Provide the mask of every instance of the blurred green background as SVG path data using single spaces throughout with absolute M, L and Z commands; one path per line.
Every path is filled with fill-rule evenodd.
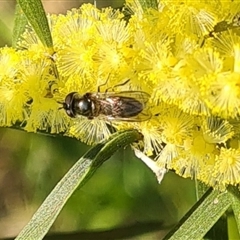
M 130 148 L 117 153 L 98 170 L 89 182 L 72 196 L 51 230 L 56 232 L 96 230 L 103 230 L 115 228 L 133 226 L 137 223 L 149 225 L 149 229 L 155 228 L 164 229 L 170 227 L 180 219 L 193 204 L 195 200 L 194 181 L 183 179 L 170 172 L 166 174 L 163 181 L 159 186 L 153 173 L 139 159 L 135 158 Z M 1 128 L 0 133 L 0 238 L 16 235 L 60 179 L 79 158 L 86 152 L 89 147 L 73 139 L 62 137 L 51 137 L 38 134 L 22 132 L 18 130 Z M 152 239 L 161 239 L 162 234 L 167 232 L 155 231 L 151 235 Z M 135 239 L 149 239 L 149 234 L 146 238 L 143 236 Z
M 55 233 L 66 233 L 81 232 L 81 239 L 119 239 L 120 234 L 125 236 L 121 239 L 161 239 L 171 228 L 190 208 L 196 202 L 194 181 L 187 179 L 183 179 L 170 172 L 166 174 L 161 184 L 158 184 L 154 174 L 132 153 L 131 149 L 127 148 L 116 154 L 99 169 L 89 182 L 72 196 L 58 218 L 51 230 Z M 0 239 L 16 236 L 24 225 L 28 222 L 32 215 L 56 184 L 76 161 L 87 151 L 90 147 L 74 139 L 59 136 L 55 137 L 40 134 L 28 133 L 13 129 L 0 128 Z M 0 8 L 0 46 L 11 45 L 11 36 L 12 32 L 15 1 L 1 1 Z M 43 1 L 46 11 L 50 13 L 65 13 L 67 9 L 80 6 L 82 2 L 78 1 L 50 1 Z M 119 7 L 123 5 L 122 1 L 102 1 L 97 1 L 98 8 L 108 6 Z M 108 236 L 99 234 L 112 228 L 112 232 L 107 232 Z M 62 234 L 63 239 L 75 239 Z

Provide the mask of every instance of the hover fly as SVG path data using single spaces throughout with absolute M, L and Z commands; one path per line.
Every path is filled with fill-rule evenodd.
M 102 93 L 98 91 L 97 93 L 93 93 L 89 92 L 83 95 L 76 92 L 72 92 L 67 95 L 63 104 L 63 108 L 66 112 L 68 116 L 74 118 L 80 116 L 84 116 L 91 120 L 96 117 L 107 120 L 112 121 L 112 120 L 119 121 L 132 121 L 130 122 L 139 121 L 143 121 L 148 120 L 152 115 L 147 111 L 146 104 L 150 96 L 150 95 L 145 92 L 141 91 L 134 91 L 112 92 L 108 92 Z

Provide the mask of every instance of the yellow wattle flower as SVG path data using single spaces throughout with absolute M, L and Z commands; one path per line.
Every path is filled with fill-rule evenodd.
M 143 134 L 144 140 L 135 147 L 148 157 L 154 158 L 156 165 L 170 169 L 184 177 L 194 177 L 212 186 L 224 189 L 229 184 L 235 185 L 240 183 L 239 170 L 239 148 L 240 126 L 239 122 L 240 110 L 240 53 L 238 19 L 240 4 L 236 1 L 176 1 L 162 0 L 154 9 L 143 6 L 136 0 L 128 0 L 125 7 L 133 15 L 126 21 L 122 12 L 109 8 L 100 10 L 90 4 L 83 5 L 81 8 L 68 11 L 66 15 L 48 15 L 53 40 L 55 53 L 48 52 L 29 25 L 17 45 L 17 49 L 7 47 L 0 49 L 0 95 L 0 126 L 9 126 L 19 124 L 28 131 L 47 130 L 53 133 L 63 132 L 68 135 L 79 139 L 89 144 L 93 144 L 109 136 L 112 129 L 116 130 L 134 128 Z M 146 109 L 152 117 L 145 122 L 110 122 L 96 118 L 92 120 L 82 117 L 71 119 L 67 116 L 63 109 L 59 109 L 67 94 L 76 91 L 83 95 L 88 92 L 97 93 L 99 85 L 102 93 L 128 91 L 143 91 L 150 95 Z M 127 79 L 131 79 L 124 86 Z

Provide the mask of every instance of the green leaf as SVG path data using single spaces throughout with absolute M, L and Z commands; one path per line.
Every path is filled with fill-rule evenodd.
M 209 188 L 208 186 L 200 181 L 199 182 L 196 178 L 195 181 L 196 196 L 198 201 L 206 192 Z
M 0 39 L 1 46 L 2 45 L 6 45 L 4 44 L 11 45 L 11 31 L 7 25 L 0 19 L 0 32 L 5 34 L 1 34 Z
M 17 47 L 17 42 L 20 38 L 23 33 L 24 33 L 27 23 L 27 19 L 21 8 L 17 2 L 16 6 L 15 13 L 14 27 L 13 28 L 12 45 L 13 47 Z
M 20 233 L 16 239 L 22 240 L 29 239 L 36 239 L 38 240 L 43 238 L 57 217 L 63 207 L 69 198 L 77 188 L 84 185 L 91 177 L 101 164 L 109 158 L 118 150 L 138 140 L 142 139 L 142 135 L 135 130 L 126 130 L 114 134 L 107 140 L 105 140 L 95 146 L 91 149 L 81 158 L 77 161 L 74 165 L 59 182 L 48 196 L 29 222 Z
M 141 5 L 143 10 L 148 10 L 146 9 L 152 8 L 157 10 L 158 8 L 158 1 L 156 0 L 139 0 L 139 2 Z
M 231 197 L 227 191 L 221 193 L 221 192 L 215 190 L 209 189 L 202 197 L 193 207 L 183 218 L 172 231 L 167 234 L 164 239 L 173 240 L 183 240 L 202 239 L 211 228 L 218 220 L 228 208 L 231 204 Z
M 53 54 L 54 53 L 53 48 L 53 43 L 51 33 L 49 27 L 48 21 L 41 1 L 39 0 L 17 0 L 17 1 L 25 15 L 29 22 L 32 26 L 37 35 L 43 44 L 45 46 L 51 49 L 51 54 Z
M 232 199 L 232 207 L 234 214 L 237 225 L 238 231 L 240 234 L 240 193 L 238 188 L 236 187 L 229 187 L 228 189 L 231 195 Z

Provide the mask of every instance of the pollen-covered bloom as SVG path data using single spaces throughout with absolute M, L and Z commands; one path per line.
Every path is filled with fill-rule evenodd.
M 176 1 L 162 0 L 152 8 L 136 0 L 127 0 L 124 12 L 108 8 L 100 10 L 89 4 L 85 4 L 81 8 L 68 11 L 65 15 L 49 15 L 48 18 L 54 46 L 54 54 L 45 48 L 29 25 L 15 48 L 5 47 L 0 50 L 0 126 L 19 125 L 29 131 L 45 130 L 54 133 L 64 133 L 69 136 L 75 137 L 89 144 L 93 144 L 109 136 L 115 130 L 134 128 L 143 134 L 144 140 L 133 146 L 141 159 L 152 159 L 155 173 L 160 169 L 173 170 L 181 176 L 195 178 L 211 186 L 223 189 L 229 184 L 236 185 L 240 183 L 239 159 L 240 153 L 240 45 L 239 22 L 240 1 L 190 1 L 186 0 Z M 93 106 L 95 112 L 90 117 L 88 110 L 89 99 L 85 93 L 94 93 L 93 97 L 103 96 L 109 102 L 118 103 L 118 99 L 108 98 L 112 92 L 117 96 L 127 96 L 133 107 L 126 110 L 131 112 L 127 115 L 116 113 L 109 117 L 101 113 L 102 109 L 97 106 Z M 77 92 L 86 98 L 79 114 L 73 114 L 77 118 L 70 118 L 63 109 L 72 106 L 64 105 L 65 97 L 72 92 Z M 127 12 L 131 14 L 128 19 L 123 14 Z M 136 106 L 141 110 L 133 110 Z M 146 99 L 140 99 L 143 95 Z

